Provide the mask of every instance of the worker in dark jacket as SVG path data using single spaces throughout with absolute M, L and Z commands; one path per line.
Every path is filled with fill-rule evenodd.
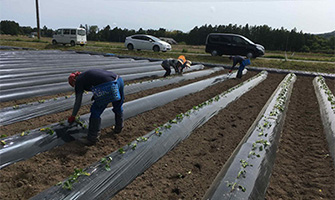
M 229 59 L 232 60 L 233 60 L 233 64 L 230 70 L 229 71 L 230 74 L 234 68 L 237 64 L 238 63 L 239 63 L 238 74 L 237 72 L 236 78 L 240 78 L 242 77 L 242 73 L 245 67 L 245 66 L 250 65 L 250 59 L 248 58 L 244 59 L 243 57 L 239 56 L 233 56 L 235 57 L 230 56 Z
M 166 71 L 164 75 L 164 77 L 169 76 L 171 73 L 171 67 L 173 67 L 173 70 L 174 68 L 176 74 L 180 73 L 179 72 L 178 67 L 179 66 L 181 61 L 177 59 L 167 58 L 169 59 L 164 60 L 161 65 Z
M 174 59 L 170 58 L 163 61 L 161 65 L 166 71 L 166 74 L 165 72 L 164 77 L 169 76 L 171 73 L 171 67 L 173 67 L 175 71 L 176 74 L 182 74 L 183 71 L 185 67 L 190 67 L 191 63 L 191 61 L 186 60 L 185 56 L 181 55 L 177 58 L 179 59 Z
M 90 110 L 91 114 L 89 119 L 89 123 L 88 132 L 87 138 L 82 138 L 78 140 L 88 146 L 94 145 L 97 141 L 101 127 L 101 115 L 109 103 L 112 102 L 113 106 L 113 111 L 115 114 L 115 124 L 114 133 L 120 133 L 123 127 L 123 107 L 122 107 L 124 100 L 124 83 L 122 78 L 116 74 L 112 72 L 101 69 L 91 69 L 82 73 L 78 72 L 73 73 L 69 76 L 68 81 L 71 86 L 75 88 L 75 102 L 72 114 L 68 119 L 68 123 L 73 123 L 78 112 L 81 106 L 82 98 L 84 91 L 92 91 L 93 95 L 92 100 L 94 100 Z

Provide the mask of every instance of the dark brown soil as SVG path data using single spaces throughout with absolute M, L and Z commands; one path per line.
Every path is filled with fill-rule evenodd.
M 279 148 L 272 176 L 269 187 L 267 191 L 267 199 L 271 200 L 284 199 L 335 199 L 335 178 L 333 164 L 329 152 L 320 116 L 319 108 L 318 104 L 312 83 L 312 78 L 299 76 L 294 86 L 284 128 L 281 136 Z
M 218 173 L 254 120 L 274 90 L 285 75 L 277 74 L 269 74 L 268 78 L 258 86 L 224 109 L 196 131 L 188 138 L 151 167 L 117 195 L 114 199 L 201 199 L 204 194 Z M 0 183 L 0 199 L 27 199 L 63 180 L 73 173 L 74 168 L 84 168 L 97 161 L 131 141 L 155 129 L 154 124 L 162 124 L 173 118 L 178 114 L 189 110 L 193 105 L 197 105 L 247 79 L 256 74 L 255 72 L 250 72 L 240 80 L 229 80 L 209 88 L 203 92 L 190 95 L 148 112 L 136 116 L 125 121 L 125 128 L 120 135 L 111 135 L 111 128 L 102 130 L 101 140 L 96 146 L 84 147 L 77 142 L 73 142 L 35 156 L 31 159 L 14 164 L 1 170 Z M 322 190 L 329 191 L 325 185 L 330 184 L 334 185 L 334 175 L 332 180 L 328 180 L 329 173 L 335 173 L 332 167 L 326 174 L 322 169 L 332 164 L 329 157 L 322 158 L 327 152 L 327 144 L 324 138 L 324 134 L 314 135 L 324 139 L 320 142 L 324 151 L 317 155 L 311 155 L 311 159 L 319 164 L 315 170 L 310 171 L 304 168 L 310 175 L 314 175 L 313 184 L 324 186 Z M 289 109 L 288 113 L 297 112 L 302 115 L 307 111 L 304 106 L 309 105 L 309 98 L 300 94 L 306 91 L 316 97 L 312 85 L 311 78 L 298 77 L 292 98 Z M 32 129 L 64 119 L 69 115 L 69 111 L 30 120 L 6 127 L 6 131 L 12 134 L 18 133 L 22 130 Z M 302 119 L 299 127 L 309 128 L 311 121 L 318 127 L 323 133 L 317 103 L 310 108 L 317 108 L 316 115 L 309 115 L 310 119 Z M 190 81 L 179 84 L 175 84 L 127 96 L 126 101 L 138 98 L 171 88 L 177 87 L 194 81 Z M 280 195 L 285 195 L 285 191 L 270 191 L 267 198 L 279 199 Z M 301 193 L 308 192 L 312 186 L 306 184 L 301 184 Z M 287 121 L 297 120 L 302 116 L 288 114 Z M 294 193 L 297 188 L 288 186 L 287 191 Z M 81 113 L 88 112 L 88 106 L 81 109 Z M 178 178 L 178 173 L 183 174 L 185 178 Z M 288 171 L 288 175 L 297 173 L 294 171 Z M 331 197 L 335 197 L 333 193 L 328 192 Z M 301 158 L 305 152 L 299 152 Z M 294 199 L 286 196 L 282 199 Z M 291 124 L 290 130 L 296 129 Z M 320 196 L 316 196 L 308 199 L 314 199 Z M 284 134 L 288 128 L 284 128 Z M 296 147 L 301 145 L 297 142 Z M 303 133 L 298 129 L 298 133 Z

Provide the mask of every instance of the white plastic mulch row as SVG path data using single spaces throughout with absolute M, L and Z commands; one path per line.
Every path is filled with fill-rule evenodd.
M 323 77 L 319 76 L 319 77 L 314 78 L 313 83 L 315 91 L 318 101 L 320 109 L 321 117 L 323 123 L 324 129 L 328 143 L 331 155 L 333 159 L 333 164 L 335 168 L 335 98 L 334 96 L 328 87 Z
M 277 148 L 285 117 L 293 85 L 296 79 L 296 75 L 292 74 L 288 74 L 280 84 L 270 98 L 240 143 L 215 179 L 210 188 L 206 193 L 203 199 L 217 200 L 222 199 L 264 199 L 265 194 L 275 159 Z

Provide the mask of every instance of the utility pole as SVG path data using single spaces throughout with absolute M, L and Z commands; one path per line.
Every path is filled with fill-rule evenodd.
M 40 38 L 40 28 L 39 15 L 38 0 L 36 0 L 36 10 L 37 24 L 37 36 L 39 40 Z

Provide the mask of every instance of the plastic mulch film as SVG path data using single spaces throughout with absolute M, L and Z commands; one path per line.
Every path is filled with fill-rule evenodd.
M 133 74 L 135 72 L 148 71 L 148 67 L 155 67 L 155 69 L 160 69 L 161 67 L 161 62 L 152 62 L 138 61 L 134 61 L 132 62 L 118 63 L 114 64 L 112 63 L 105 66 L 106 65 L 99 65 L 98 61 L 94 63 L 90 66 L 78 67 L 65 67 L 60 70 L 56 68 L 58 66 L 49 67 L 52 69 L 48 70 L 42 70 L 37 72 L 35 71 L 30 72 L 28 71 L 25 73 L 20 73 L 8 74 L 0 75 L 0 78 L 4 80 L 9 79 L 16 79 L 20 80 L 20 78 L 32 77 L 35 78 L 40 76 L 44 78 L 46 78 L 50 75 L 66 75 L 74 71 L 84 71 L 88 69 L 89 68 L 95 68 L 112 69 L 121 71 L 119 72 L 115 72 L 118 73 L 126 71 L 124 70 L 128 70 L 128 74 L 131 69 Z M 138 68 L 138 71 L 135 70 Z
M 335 78 L 335 74 L 324 73 L 314 72 L 305 71 L 291 70 L 279 69 L 273 68 L 255 67 L 247 67 L 245 68 L 251 71 L 261 71 L 265 70 L 269 72 L 280 73 L 284 74 L 293 73 L 297 75 L 310 76 L 323 76 L 325 77 L 334 79 Z
M 322 120 L 325 134 L 328 142 L 330 153 L 333 159 L 333 164 L 335 168 L 335 98 L 334 96 L 328 87 L 323 77 L 319 76 L 319 77 L 314 78 L 313 83 L 315 91 L 318 101 Z
M 54 113 L 63 111 L 69 109 L 73 107 L 74 103 L 75 95 L 51 99 L 37 102 L 29 104 L 16 105 L 11 107 L 0 109 L 0 115 L 2 116 L 0 120 L 0 126 L 9 124 L 25 120 L 36 117 Z M 205 70 L 195 72 L 187 73 L 182 76 L 176 76 L 149 81 L 146 81 L 129 85 L 126 85 L 124 89 L 125 95 L 127 95 L 154 88 L 163 86 L 184 81 L 189 80 L 208 75 L 220 70 L 223 70 L 223 68 L 215 68 L 211 69 Z M 92 93 L 88 92 L 83 95 L 82 105 L 86 105 L 91 103 L 91 99 Z
M 203 103 L 195 106 L 190 110 L 185 113 L 180 114 L 174 119 L 161 126 L 114 152 L 89 167 L 81 173 L 82 175 L 75 180 L 71 178 L 58 185 L 44 191 L 32 198 L 36 200 L 45 199 L 109 199 L 126 186 L 147 169 L 159 159 L 185 139 L 196 129 L 201 126 L 214 116 L 221 110 L 257 85 L 267 77 L 267 73 L 263 72 L 256 76 Z
M 55 147 L 74 140 L 83 136 L 87 133 L 87 126 L 89 119 L 90 113 L 80 116 L 80 120 L 70 126 L 67 122 L 60 122 L 44 127 L 29 131 L 2 139 L 3 142 L 0 148 L 0 169 L 21 160 L 27 159 L 41 152 L 46 151 Z M 190 94 L 204 90 L 206 88 L 231 78 L 228 74 L 215 77 L 192 83 L 187 85 L 158 93 L 128 102 L 123 105 L 124 111 L 124 120 L 139 114 L 153 109 Z M 105 128 L 114 125 L 115 121 L 115 115 L 111 108 L 107 108 L 101 116 L 101 128 Z
M 73 91 L 73 88 L 69 86 L 69 85 L 66 80 L 65 82 L 58 83 L 48 84 L 36 86 L 31 86 L 27 88 L 17 88 L 5 90 L 1 90 L 0 98 L 0 102 L 2 102 L 20 99 L 37 96 L 50 95 L 64 92 L 68 92 Z M 165 70 L 163 70 L 151 71 L 147 69 L 145 72 L 133 74 L 120 74 L 125 81 L 127 80 L 131 80 L 148 77 L 157 76 L 163 76 Z M 202 65 L 196 65 L 187 71 L 199 70 L 204 68 L 204 66 Z M 69 74 L 65 74 L 62 76 L 68 77 Z M 112 70 L 110 71 L 116 72 L 116 70 Z M 162 69 L 161 66 L 160 69 Z M 129 72 L 124 72 L 127 73 Z
M 17 89 L 15 88 L 21 89 L 24 87 L 28 87 L 47 84 L 63 82 L 67 82 L 69 74 L 75 71 L 79 71 L 83 72 L 89 69 L 96 68 L 110 70 L 120 75 L 130 74 L 134 73 L 143 72 L 154 71 L 158 71 L 162 69 L 159 63 L 128 63 L 125 65 L 121 66 L 117 64 L 113 65 L 102 65 L 91 67 L 93 66 L 79 67 L 73 68 L 73 67 L 66 69 L 59 69 L 62 73 L 55 70 L 56 74 L 52 73 L 48 74 L 49 70 L 42 69 L 38 72 L 30 72 L 14 74 L 7 76 L 22 76 L 23 77 L 11 78 L 7 78 L 2 81 L 0 85 L 0 89 L 4 90 Z M 41 74 L 41 77 L 37 76 L 37 74 Z M 30 76 L 31 73 L 34 76 Z M 8 75 L 4 75 L 2 76 L 6 76 Z
M 276 155 L 277 147 L 279 143 L 280 134 L 285 120 L 285 117 L 294 82 L 295 82 L 296 78 L 295 74 L 288 74 L 280 84 L 265 105 L 253 124 L 249 129 L 245 136 L 235 150 L 215 179 L 203 199 L 207 200 L 232 199 L 264 199 L 269 180 Z

